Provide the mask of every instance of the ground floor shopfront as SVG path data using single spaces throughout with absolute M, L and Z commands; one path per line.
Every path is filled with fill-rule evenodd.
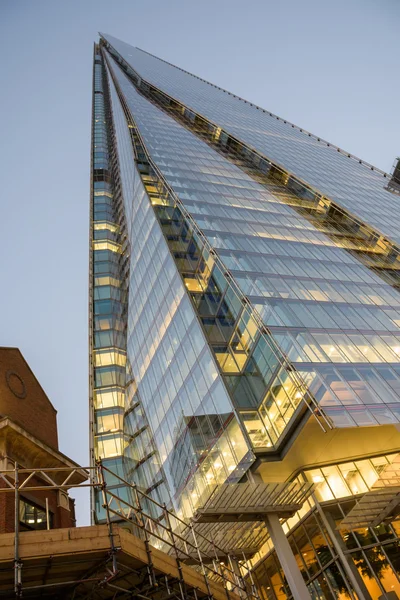
M 299 567 L 313 600 L 349 599 L 370 600 L 400 600 L 400 517 L 384 522 L 373 528 L 362 528 L 351 531 L 338 529 L 338 525 L 352 509 L 362 493 L 367 492 L 378 478 L 384 466 L 394 460 L 397 455 L 388 455 L 301 472 L 298 476 L 299 480 L 313 481 L 318 484 L 314 495 L 286 525 L 289 541 Z M 291 598 L 290 591 L 273 547 L 267 543 L 253 563 L 256 582 L 263 600 L 285 600 Z

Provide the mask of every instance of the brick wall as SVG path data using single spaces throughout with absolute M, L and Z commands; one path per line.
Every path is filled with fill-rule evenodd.
M 53 448 L 58 449 L 56 411 L 20 352 L 17 348 L 0 348 L 0 416 L 7 416 L 41 441 Z

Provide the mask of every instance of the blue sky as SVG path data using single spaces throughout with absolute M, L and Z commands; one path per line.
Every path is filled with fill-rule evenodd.
M 400 4 L 397 0 L 279 0 L 204 0 L 197 2 L 190 0 L 0 0 L 0 43 L 2 47 L 2 92 L 0 96 L 0 114 L 2 182 L 0 233 L 3 244 L 0 345 L 19 347 L 57 409 L 61 450 L 85 466 L 88 462 L 88 341 L 87 308 L 91 84 L 93 43 L 101 30 L 161 57 L 291 121 L 388 172 L 400 150 L 398 110 L 400 94 L 398 71 Z M 79 524 L 89 523 L 87 494 L 77 494 Z

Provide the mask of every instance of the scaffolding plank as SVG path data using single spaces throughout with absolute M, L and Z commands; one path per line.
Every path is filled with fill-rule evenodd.
M 42 585 L 45 577 L 46 585 L 53 586 L 78 584 L 88 571 L 95 573 L 81 583 L 79 588 L 86 592 L 91 586 L 96 584 L 96 578 L 103 581 L 110 576 L 109 559 L 112 549 L 110 536 L 107 525 L 76 528 L 23 532 L 19 534 L 19 555 L 22 561 L 22 581 L 28 594 L 30 588 L 50 589 Z M 112 533 L 117 555 L 117 565 L 121 565 L 118 574 L 118 585 L 127 589 L 143 583 L 141 572 L 149 566 L 149 558 L 144 541 L 117 526 L 113 526 Z M 0 595 L 6 597 L 14 596 L 14 534 L 0 534 Z M 210 579 L 206 582 L 203 574 L 188 565 L 181 564 L 183 579 L 188 588 L 195 589 L 199 597 L 209 596 L 209 586 L 214 600 L 226 600 L 226 591 L 223 585 Z M 155 573 L 174 581 L 178 580 L 180 575 L 176 558 L 151 545 L 151 558 Z M 112 598 L 115 592 L 111 587 L 103 586 L 99 598 Z M 243 600 L 231 590 L 228 594 L 232 600 Z M 147 596 L 151 598 L 152 593 L 150 589 Z

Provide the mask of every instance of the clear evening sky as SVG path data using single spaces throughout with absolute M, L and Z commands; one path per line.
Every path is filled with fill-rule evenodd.
M 395 156 L 400 155 L 399 115 L 400 79 L 398 75 L 400 0 L 106 0 L 0 0 L 1 88 L 0 100 L 1 140 L 1 278 L 0 345 L 19 347 L 58 411 L 60 450 L 83 465 L 88 465 L 88 265 L 90 134 L 93 41 L 97 40 L 101 30 L 167 60 L 277 114 L 389 172 Z M 89 517 L 87 495 L 78 494 L 78 524 L 87 524 Z

